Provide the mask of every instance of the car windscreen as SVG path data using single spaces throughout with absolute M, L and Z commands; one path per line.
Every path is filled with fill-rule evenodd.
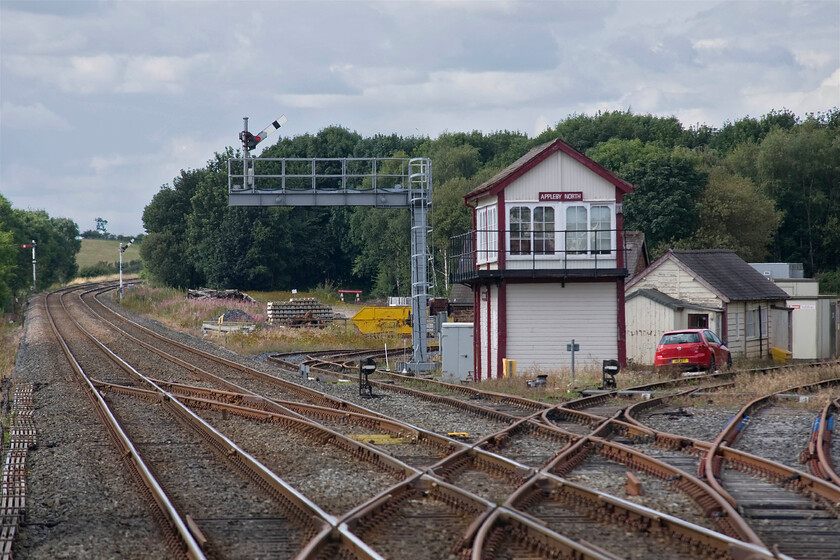
M 697 343 L 701 342 L 699 333 L 675 333 L 664 335 L 659 345 L 669 345 L 680 344 Z

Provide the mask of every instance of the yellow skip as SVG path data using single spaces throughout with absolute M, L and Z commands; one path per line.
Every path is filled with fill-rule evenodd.
M 469 434 L 465 432 L 450 432 L 446 435 L 457 439 L 465 439 L 469 438 Z
M 412 329 L 410 318 L 411 307 L 388 307 L 366 306 L 361 309 L 351 320 L 363 334 L 393 333 L 411 335 Z
M 370 443 L 379 445 L 386 444 L 408 444 L 416 442 L 412 437 L 402 437 L 389 434 L 363 434 L 361 435 L 347 435 L 351 439 L 365 443 Z

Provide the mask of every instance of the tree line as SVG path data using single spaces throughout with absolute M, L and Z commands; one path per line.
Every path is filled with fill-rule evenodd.
M 820 277 L 822 293 L 840 293 L 840 110 L 836 109 L 800 117 L 787 110 L 773 111 L 759 118 L 747 117 L 715 129 L 705 125 L 683 126 L 677 119 L 619 111 L 571 116 L 534 138 L 516 131 L 442 133 L 438 138 L 386 135 L 365 137 L 340 126 L 281 140 L 264 150 L 262 158 L 429 157 L 433 164 L 432 242 L 435 295 L 446 295 L 445 263 L 450 238 L 472 228 L 471 214 L 462 197 L 538 145 L 558 138 L 638 187 L 624 202 L 625 227 L 644 231 L 652 259 L 670 247 L 685 249 L 722 248 L 735 250 L 745 261 L 802 262 L 807 276 Z M 177 287 L 235 288 L 256 290 L 307 289 L 322 285 L 360 289 L 376 297 L 410 294 L 409 212 L 361 207 L 305 208 L 276 207 L 252 208 L 227 206 L 227 158 L 239 155 L 231 148 L 215 154 L 203 168 L 182 170 L 170 184 L 163 185 L 144 209 L 143 221 L 147 234 L 140 248 L 145 273 L 150 280 Z M 38 240 L 39 290 L 76 275 L 75 255 L 80 246 L 78 225 L 66 218 L 50 218 L 45 212 L 16 210 L 0 195 L 0 307 L 8 309 L 13 297 L 31 285 L 31 252 L 19 246 Z M 110 238 L 104 221 L 84 236 Z
M 79 228 L 72 219 L 61 217 L 51 217 L 43 210 L 36 211 L 15 209 L 7 199 L 0 194 L 0 312 L 12 309 L 22 296 L 32 285 L 32 249 L 22 245 L 30 245 L 34 239 L 36 243 L 37 275 L 37 289 L 44 289 L 54 284 L 66 282 L 74 278 L 77 272 L 76 255 L 80 249 Z
M 685 249 L 731 248 L 747 261 L 803 262 L 807 274 L 820 276 L 840 293 L 840 109 L 801 118 L 786 110 L 774 111 L 760 118 L 747 117 L 715 129 L 704 125 L 684 127 L 676 118 L 639 115 L 626 111 L 571 116 L 535 138 L 513 131 L 442 133 L 437 139 L 380 135 L 365 137 L 336 125 L 316 133 L 281 139 L 262 153 L 266 158 L 430 157 L 433 168 L 432 244 L 437 295 L 445 295 L 444 264 L 451 237 L 471 229 L 471 214 L 462 197 L 534 147 L 558 137 L 637 187 L 624 203 L 625 227 L 644 231 L 653 259 L 670 247 Z M 236 153 L 230 148 L 214 155 L 204 168 L 184 170 L 154 196 L 142 215 L 148 235 L 140 250 L 148 275 L 171 286 L 254 289 L 311 288 L 321 283 L 362 289 L 375 296 L 410 294 L 409 216 L 407 211 L 352 207 L 317 208 L 283 207 L 249 208 L 227 206 L 227 159 Z

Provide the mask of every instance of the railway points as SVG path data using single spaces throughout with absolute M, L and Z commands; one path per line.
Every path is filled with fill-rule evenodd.
M 656 432 L 643 423 L 675 402 L 680 422 L 686 420 L 685 386 L 702 387 L 706 401 L 711 385 L 727 383 L 736 373 L 634 387 L 627 396 L 612 392 L 557 404 L 485 391 L 478 385 L 466 387 L 375 371 L 368 379 L 381 398 L 364 399 L 353 384 L 323 382 L 358 370 L 360 361 L 378 357 L 372 352 L 325 352 L 261 363 L 239 357 L 151 324 L 125 318 L 103 287 L 67 289 L 65 311 L 102 342 L 96 351 L 108 358 L 83 359 L 96 374 L 87 389 L 89 394 L 147 418 L 147 431 L 128 430 L 147 442 L 175 432 L 158 424 L 161 410 L 176 409 L 199 418 L 227 441 L 223 455 L 246 460 L 259 474 L 236 474 L 240 479 L 270 486 L 283 516 L 302 536 L 279 540 L 271 524 L 252 523 L 253 547 L 276 546 L 299 558 L 509 558 L 523 553 L 535 558 L 630 558 L 643 557 L 774 558 L 773 545 L 780 546 L 780 557 L 806 558 L 817 549 L 788 549 L 742 519 L 726 491 L 708 493 L 692 467 L 711 449 L 712 442 Z M 184 535 L 199 547 L 192 556 L 237 557 L 225 544 L 213 516 L 182 514 L 184 499 L 176 498 L 172 507 L 183 518 Z M 820 520 L 832 529 L 837 511 L 823 504 L 834 495 L 805 482 L 804 499 L 823 503 Z M 435 543 L 418 545 L 403 535 L 420 530 L 437 536 Z M 725 447 L 723 463 L 737 467 L 748 454 Z M 624 488 L 628 472 L 642 484 L 642 496 L 631 497 Z M 302 472 L 282 465 L 298 453 L 312 454 L 311 461 L 299 460 Z M 122 361 L 130 368 L 155 372 L 141 381 L 116 364 Z M 154 457 L 158 446 L 140 443 L 137 454 Z M 84 355 L 87 344 L 76 338 L 67 346 Z M 67 386 L 78 385 L 76 372 L 62 375 Z M 308 509 L 307 522 L 295 524 L 294 513 Z M 246 538 L 246 530 L 230 533 L 229 542 Z M 348 461 L 343 470 L 328 467 L 342 457 Z M 174 558 L 187 548 L 165 546 Z M 177 481 L 162 485 L 177 497 Z M 310 367 L 305 378 L 300 376 L 300 363 Z M 726 470 L 722 482 L 737 480 Z M 357 492 L 340 490 L 356 482 Z M 800 465 L 800 480 L 811 481 Z M 241 528 L 246 517 L 233 515 Z M 651 406 L 659 394 L 669 395 Z M 825 409 L 832 419 L 837 409 Z M 772 476 L 764 482 L 776 488 Z

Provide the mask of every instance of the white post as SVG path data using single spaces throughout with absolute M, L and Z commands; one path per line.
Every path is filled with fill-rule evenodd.
M 123 297 L 123 284 L 122 263 L 122 257 L 124 249 L 122 244 L 120 241 L 119 248 L 119 293 L 120 301 Z
M 36 271 L 36 242 L 33 238 L 32 243 L 32 259 L 33 281 L 33 292 L 37 290 Z
M 120 241 L 119 248 L 119 295 L 121 301 L 123 297 L 123 277 L 122 266 L 123 254 L 128 247 L 134 242 L 134 238 L 132 238 L 129 243 L 124 246 Z

